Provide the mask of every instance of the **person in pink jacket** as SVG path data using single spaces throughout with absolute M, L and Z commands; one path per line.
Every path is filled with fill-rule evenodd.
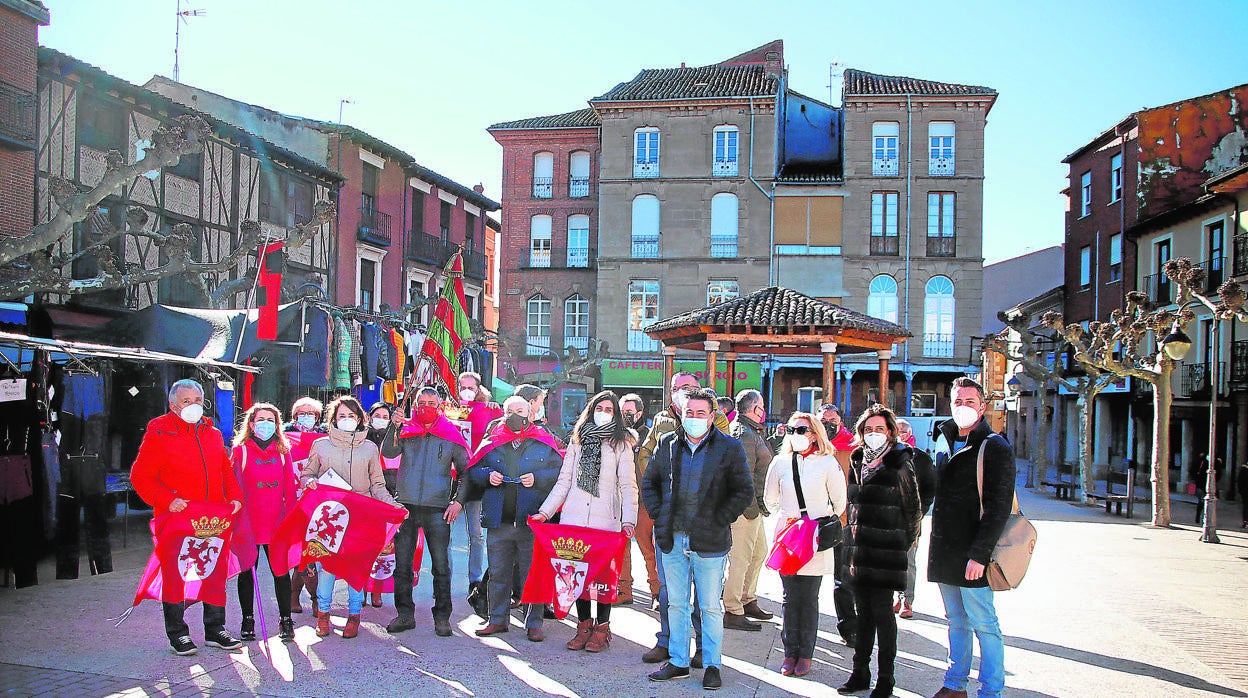
M 290 445 L 280 428 L 282 420 L 279 409 L 270 403 L 255 403 L 246 413 L 233 443 L 231 460 L 244 497 L 241 525 L 249 535 L 250 541 L 267 553 L 278 524 L 295 505 L 297 484 L 291 460 Z M 242 571 L 237 578 L 237 591 L 242 614 L 240 633 L 242 641 L 256 640 L 254 610 L 256 595 L 253 567 Z M 287 573 L 282 575 L 273 574 L 274 588 L 279 614 L 279 639 L 288 642 L 294 640 L 294 625 L 291 616 L 291 576 Z M 252 551 L 239 550 L 240 560 L 251 559 Z M 254 560 L 258 564 L 258 548 Z

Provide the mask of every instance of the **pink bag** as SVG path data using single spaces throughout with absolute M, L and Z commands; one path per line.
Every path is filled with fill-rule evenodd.
M 766 566 L 784 575 L 793 575 L 813 559 L 817 548 L 817 541 L 819 522 L 804 516 L 790 521 L 778 534 L 766 561 Z

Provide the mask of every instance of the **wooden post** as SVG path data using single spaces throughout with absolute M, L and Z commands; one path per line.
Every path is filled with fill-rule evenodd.
M 735 399 L 736 392 L 735 385 L 735 365 L 738 355 L 735 351 L 729 351 L 724 354 L 727 372 L 726 387 L 727 396 Z
M 717 354 L 721 343 L 717 341 L 704 341 L 704 348 L 706 352 L 705 387 L 716 390 Z
M 676 353 L 675 347 L 664 346 L 662 350 L 663 360 L 663 381 L 662 386 L 663 408 L 671 404 L 671 382 L 674 371 L 674 357 Z
M 836 377 L 834 367 L 837 342 L 822 342 L 820 346 L 823 361 L 822 366 L 822 387 L 823 393 L 821 402 L 826 403 L 832 402 L 833 397 L 835 390 L 835 385 Z
M 889 361 L 891 354 L 891 350 L 878 350 L 879 370 L 879 402 L 887 407 L 892 408 L 889 403 L 887 394 L 889 382 Z

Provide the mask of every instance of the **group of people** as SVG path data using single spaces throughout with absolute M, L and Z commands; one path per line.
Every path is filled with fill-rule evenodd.
M 519 607 L 528 641 L 544 641 L 544 608 L 518 602 L 532 559 L 534 535 L 529 523 L 549 521 L 622 533 L 638 543 L 660 629 L 643 662 L 663 664 L 648 677 L 655 682 L 688 677 L 700 667 L 704 689 L 721 688 L 723 630 L 756 631 L 773 616 L 758 606 L 757 583 L 770 547 L 764 517 L 776 516 L 776 532 L 795 519 L 842 519 L 844 534 L 840 544 L 818 552 L 794 574 L 783 574 L 782 675 L 810 674 L 820 621 L 819 592 L 824 577 L 832 575 L 838 632 L 853 651 L 853 671 L 837 692 L 891 696 L 895 685 L 897 615 L 911 617 L 921 520 L 932 509 L 927 579 L 938 583 L 949 623 L 949 665 L 938 698 L 965 696 L 971 669 L 972 634 L 981 642 L 980 696 L 997 696 L 1004 688 L 1003 644 L 984 570 L 1012 506 L 1014 479 L 1013 451 L 986 425 L 984 389 L 968 377 L 955 380 L 951 394 L 953 418 L 938 428 L 934 460 L 915 447 L 908 425 L 885 406 L 872 405 L 847 429 L 834 405 L 794 414 L 770 434 L 762 394 L 744 389 L 726 406 L 690 372 L 673 376 L 670 405 L 646 424 L 642 398 L 605 391 L 591 397 L 564 444 L 544 427 L 544 390 L 526 385 L 497 406 L 474 373 L 465 373 L 457 385 L 470 436 L 447 418 L 443 396 L 433 387 L 417 388 L 410 405 L 364 408 L 352 396 L 339 397 L 324 410 L 307 397 L 295 403 L 287 430 L 314 433 L 305 457 L 293 451 L 277 407 L 261 402 L 249 408 L 230 450 L 202 411 L 203 389 L 193 381 L 177 381 L 170 390 L 170 411 L 150 423 L 131 476 L 137 493 L 158 510 L 178 511 L 192 500 L 232 502 L 262 552 L 301 491 L 312 488 L 331 470 L 355 492 L 408 510 L 394 540 L 394 618 L 385 629 L 394 634 L 415 628 L 412 561 L 422 529 L 433 575 L 433 630 L 437 636 L 451 636 L 451 525 L 462 516 L 468 525 L 470 602 L 483 618 L 478 637 L 508 633 L 511 611 Z M 292 640 L 301 587 L 312 589 L 317 635 L 328 636 L 335 577 L 322 570 L 297 570 L 294 577 L 274 574 L 281 640 Z M 618 590 L 576 601 L 577 627 L 566 648 L 594 653 L 610 648 L 612 603 L 634 603 L 631 555 L 626 555 Z M 205 644 L 231 650 L 242 644 L 225 629 L 225 608 L 204 605 Z M 165 629 L 175 653 L 194 654 L 181 604 L 165 604 Z M 254 639 L 255 575 L 249 569 L 237 579 L 243 640 Z M 356 637 L 365 592 L 351 588 L 343 638 Z M 879 654 L 874 688 L 870 670 L 873 650 Z

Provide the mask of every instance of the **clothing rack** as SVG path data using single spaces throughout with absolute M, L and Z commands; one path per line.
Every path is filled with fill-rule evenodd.
M 352 307 L 339 307 L 323 301 L 305 298 L 304 303 L 310 303 L 325 311 L 342 313 L 345 317 L 360 320 L 367 320 L 394 327 L 398 327 L 409 331 L 420 330 L 421 325 L 405 320 L 394 314 L 385 315 Z

